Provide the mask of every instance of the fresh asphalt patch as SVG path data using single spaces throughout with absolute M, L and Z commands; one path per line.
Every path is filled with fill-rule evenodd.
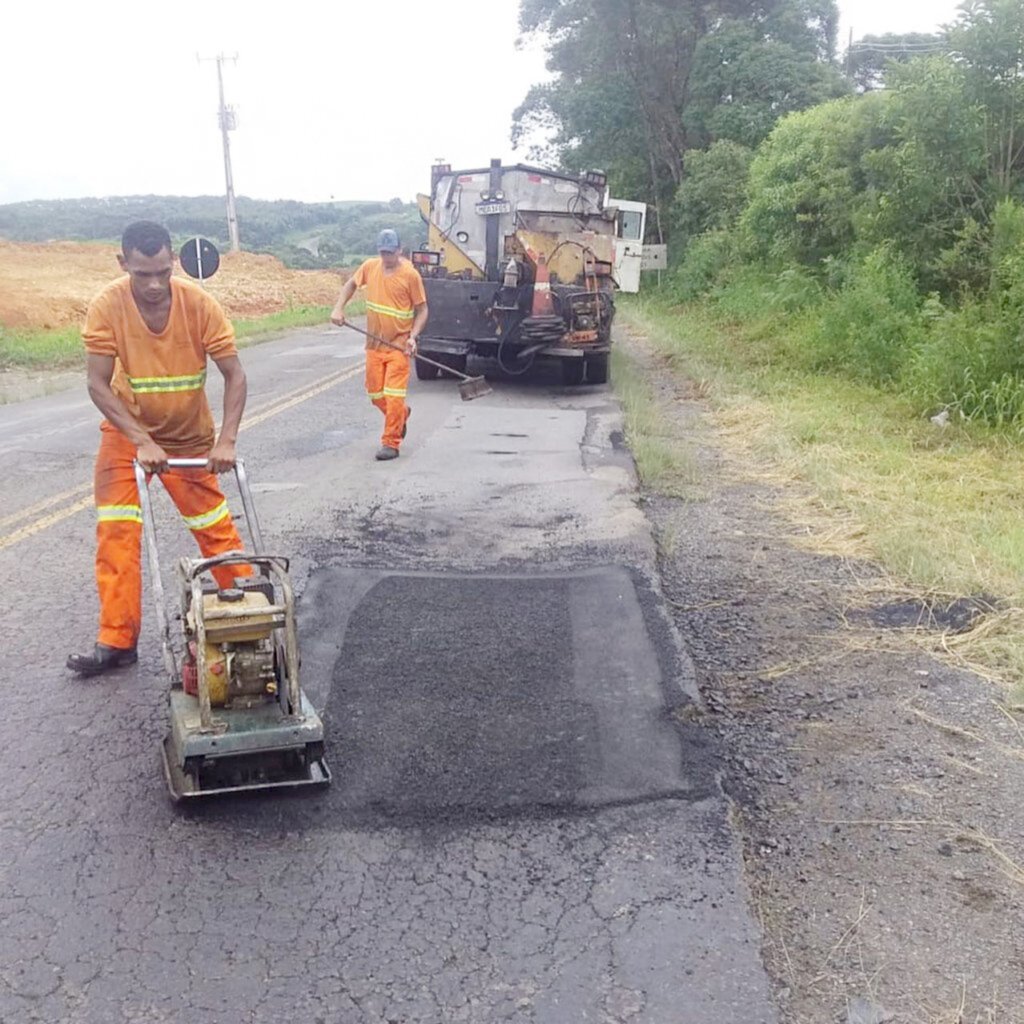
M 673 714 L 687 699 L 673 670 L 675 656 L 650 623 L 652 611 L 627 569 L 610 567 L 579 572 L 526 575 L 479 575 L 404 573 L 332 568 L 315 571 L 304 590 L 299 615 L 303 688 L 324 716 L 332 786 L 302 798 L 269 797 L 282 821 L 331 827 L 373 824 L 459 823 L 513 815 L 562 813 L 663 799 L 693 800 L 707 795 L 713 785 L 708 760 L 687 750 L 687 728 Z M 215 817 L 247 817 L 254 809 L 244 801 L 219 801 Z
M 334 736 L 336 783 L 346 803 L 394 814 L 452 814 L 594 805 L 689 793 L 676 732 L 667 717 L 658 660 L 646 632 L 631 577 L 620 569 L 601 572 L 533 577 L 385 576 L 373 585 L 349 615 L 324 712 Z M 318 598 L 329 606 L 330 585 L 317 588 Z

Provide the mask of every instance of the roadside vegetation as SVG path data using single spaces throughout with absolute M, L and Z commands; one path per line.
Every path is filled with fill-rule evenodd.
M 238 339 L 242 344 L 253 344 L 275 337 L 284 331 L 300 327 L 323 325 L 327 326 L 332 306 L 297 306 L 296 307 L 262 317 L 251 319 L 237 319 L 233 321 Z M 358 298 L 349 304 L 346 310 L 346 316 L 358 316 L 365 313 L 365 302 Z
M 603 34 L 572 16 L 575 0 L 522 0 L 523 26 L 555 33 L 550 49 L 555 80 L 532 91 L 518 114 L 519 127 L 554 126 L 554 155 L 567 166 L 606 166 L 616 193 L 645 199 L 652 205 L 648 241 L 668 241 L 673 268 L 637 302 L 622 304 L 624 317 L 647 338 L 658 368 L 708 396 L 723 441 L 759 472 L 804 487 L 788 509 L 799 532 L 825 551 L 871 558 L 892 574 L 892 583 L 943 602 L 974 594 L 994 610 L 968 635 L 942 641 L 983 672 L 1019 683 L 1024 679 L 1024 641 L 1019 639 L 1024 600 L 1024 483 L 1019 470 L 1024 449 L 1024 0 L 975 0 L 940 34 L 864 39 L 841 59 L 835 48 L 836 4 L 771 2 L 763 19 L 739 4 L 723 19 L 707 19 L 707 3 L 606 2 L 619 31 Z M 629 415 L 628 393 L 637 388 L 638 363 L 626 375 L 628 429 L 642 474 L 657 488 L 674 443 L 663 435 L 671 416 Z M 620 68 L 621 105 L 606 105 L 596 131 L 583 132 L 607 66 Z
M 916 415 L 909 400 L 869 384 L 802 371 L 783 364 L 766 367 L 755 354 L 764 339 L 764 321 L 736 322 L 703 303 L 674 306 L 657 297 L 627 304 L 622 316 L 639 338 L 618 354 L 615 381 L 625 401 L 627 436 L 645 487 L 677 497 L 700 497 L 700 480 L 690 453 L 693 440 L 673 419 L 671 397 L 664 394 L 664 369 L 706 404 L 717 441 L 729 458 L 731 471 L 775 485 L 779 509 L 791 524 L 793 542 L 851 562 L 867 558 L 885 570 L 887 579 L 866 582 L 865 604 L 886 596 L 922 599 L 940 611 L 968 597 L 989 612 L 970 633 L 937 637 L 929 629 L 916 638 L 985 676 L 1011 684 L 1017 701 L 1024 700 L 1024 518 L 1024 482 L 1021 444 L 1004 431 L 959 421 L 942 426 Z M 629 353 L 638 343 L 655 357 L 652 367 Z M 631 402 L 644 405 L 639 415 L 630 414 Z
M 623 409 L 625 428 L 639 475 L 647 487 L 669 496 L 685 499 L 691 496 L 699 483 L 699 471 L 691 454 L 682 442 L 679 430 L 675 428 L 668 403 L 657 394 L 654 381 L 636 363 L 622 346 L 616 346 L 612 353 L 612 378 Z
M 416 248 L 425 230 L 416 204 L 396 197 L 386 202 L 353 201 L 310 203 L 288 200 L 258 200 L 239 196 L 237 206 L 241 244 L 246 251 L 270 253 L 292 269 L 329 269 L 356 266 L 375 250 L 377 234 L 384 227 L 397 228 L 407 249 Z M 133 220 L 151 219 L 167 226 L 177 249 L 186 239 L 199 235 L 214 241 L 224 252 L 228 247 L 223 196 L 133 196 L 55 200 L 40 200 L 0 205 L 0 237 L 12 241 L 45 242 L 53 239 L 116 244 L 125 225 Z

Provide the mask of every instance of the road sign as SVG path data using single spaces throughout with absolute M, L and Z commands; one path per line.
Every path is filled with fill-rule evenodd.
M 219 267 L 220 259 L 218 250 L 212 242 L 204 238 L 196 237 L 184 243 L 179 253 L 180 264 L 188 275 L 201 281 L 211 278 L 216 272 Z
M 659 270 L 667 269 L 667 245 L 661 244 L 649 244 L 643 246 L 641 269 L 645 271 L 652 270 Z

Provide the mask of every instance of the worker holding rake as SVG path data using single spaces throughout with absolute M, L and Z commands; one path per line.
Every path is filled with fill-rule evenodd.
M 345 326 L 345 308 L 359 287 L 366 287 L 367 322 L 366 361 L 366 390 L 371 401 L 385 416 L 380 448 L 374 457 L 382 462 L 398 458 L 401 441 L 406 435 L 410 409 L 406 402 L 411 357 L 416 353 L 419 335 L 427 321 L 428 311 L 422 278 L 410 262 L 402 256 L 399 236 L 392 228 L 380 231 L 377 244 L 379 256 L 365 261 L 345 283 L 330 317 L 332 324 Z
M 89 306 L 83 335 L 87 356 L 88 392 L 104 418 L 95 470 L 97 529 L 96 577 L 100 603 L 99 637 L 91 653 L 70 655 L 66 666 L 83 677 L 134 664 L 141 621 L 141 555 L 142 515 L 134 465 L 135 460 L 148 474 L 157 473 L 206 557 L 244 548 L 215 475 L 234 467 L 236 438 L 246 398 L 246 376 L 237 355 L 233 328 L 215 299 L 193 282 L 173 277 L 171 238 L 165 228 L 151 222 L 138 222 L 125 229 L 119 262 L 126 275 L 108 286 Z M 217 439 L 205 389 L 208 356 L 215 362 L 225 381 L 223 422 Z M 252 574 L 248 565 L 212 570 L 220 586 L 231 587 L 235 577 Z M 169 469 L 168 458 L 207 457 L 207 469 Z

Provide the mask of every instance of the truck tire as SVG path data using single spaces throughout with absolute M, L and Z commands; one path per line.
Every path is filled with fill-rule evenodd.
M 584 359 L 580 358 L 567 358 L 562 360 L 561 367 L 562 383 L 567 386 L 576 386 L 582 384 L 584 379 L 585 367 Z
M 585 360 L 586 364 L 586 379 L 589 384 L 607 384 L 609 380 L 609 353 L 600 353 L 589 357 Z
M 423 381 L 428 381 L 436 379 L 440 372 L 438 368 L 417 358 L 415 360 L 415 371 L 417 379 Z M 432 353 L 425 353 L 431 358 L 435 358 Z
M 467 367 L 467 356 L 446 354 L 440 357 L 439 361 L 452 370 L 454 374 L 445 373 L 440 371 L 442 376 L 447 377 L 451 377 L 457 374 L 465 374 Z

